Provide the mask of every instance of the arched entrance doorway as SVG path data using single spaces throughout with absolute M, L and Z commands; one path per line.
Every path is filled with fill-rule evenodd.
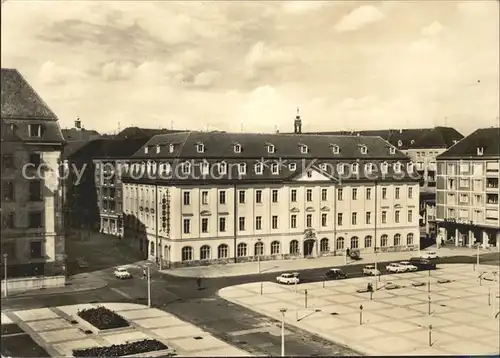
M 315 240 L 311 238 L 307 239 L 305 239 L 303 243 L 303 249 L 304 255 L 305 257 L 310 256 L 312 256 L 314 252 L 314 248 Z

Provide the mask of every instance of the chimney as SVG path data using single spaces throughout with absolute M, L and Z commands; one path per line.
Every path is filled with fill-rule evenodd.
M 77 117 L 77 119 L 75 121 L 75 128 L 77 129 L 81 129 L 81 121 L 79 117 Z

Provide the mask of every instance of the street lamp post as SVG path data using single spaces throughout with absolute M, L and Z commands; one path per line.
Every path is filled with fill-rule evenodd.
M 479 266 L 480 262 L 479 254 L 480 250 L 479 252 L 480 246 L 478 242 L 477 245 L 477 255 L 476 253 L 477 259 L 476 266 L 477 266 L 479 270 Z
M 282 313 L 281 332 L 281 356 L 284 357 L 285 355 L 285 314 L 287 310 L 285 309 L 280 309 L 281 315 Z
M 258 272 L 260 275 L 261 271 L 260 258 L 261 253 L 260 249 L 261 251 L 261 247 L 259 244 L 259 251 L 257 256 L 258 268 Z M 258 243 L 262 243 L 260 242 L 263 240 L 259 239 L 257 241 Z
M 4 297 L 7 297 L 8 295 L 8 288 L 7 271 L 7 264 L 8 254 L 5 253 L 3 256 L 4 260 Z
M 147 281 L 148 289 L 148 307 L 151 307 L 151 280 L 150 269 L 150 265 L 147 265 L 147 277 L 148 283 Z

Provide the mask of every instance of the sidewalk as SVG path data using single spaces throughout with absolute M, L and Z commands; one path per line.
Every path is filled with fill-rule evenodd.
M 185 277 L 197 277 L 212 278 L 236 276 L 253 275 L 258 273 L 258 261 L 238 263 L 233 263 L 222 265 L 216 265 L 191 267 L 163 270 L 159 271 L 172 276 Z M 345 256 L 331 256 L 311 259 L 303 259 L 260 261 L 260 273 L 265 273 L 313 269 L 340 266 L 346 265 L 346 260 Z M 419 255 L 418 251 L 404 252 L 397 252 L 373 254 L 362 254 L 362 260 L 356 261 L 349 259 L 347 261 L 347 265 L 358 264 L 370 264 L 379 261 L 396 261 L 408 259 Z M 459 256 L 473 256 L 477 254 L 477 249 L 450 247 L 444 247 L 437 250 L 432 246 L 420 252 L 429 251 L 436 251 L 440 257 Z M 480 254 L 495 252 L 490 250 L 480 250 Z
M 106 287 L 109 284 L 104 280 L 97 277 L 91 277 L 91 274 L 87 273 L 81 273 L 73 276 L 66 281 L 66 285 L 61 287 L 47 288 L 35 290 L 21 291 L 15 291 L 9 292 L 8 298 L 2 297 L 2 302 L 4 299 L 15 298 L 32 297 L 46 295 L 53 295 L 69 293 L 95 290 Z

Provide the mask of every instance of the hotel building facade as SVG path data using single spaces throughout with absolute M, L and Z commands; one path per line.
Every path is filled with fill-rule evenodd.
M 500 169 L 500 128 L 486 128 L 477 130 L 438 157 L 437 196 L 437 219 L 439 226 L 439 240 L 451 241 L 457 246 L 466 246 L 471 247 L 477 243 L 485 247 L 500 246 L 500 216 L 499 191 Z
M 268 134 L 188 132 L 155 136 L 133 156 L 129 170 L 122 176 L 123 186 L 124 238 L 129 244 L 142 252 L 145 258 L 162 262 L 163 267 L 186 266 L 225 262 L 236 262 L 336 255 L 345 255 L 346 248 L 358 249 L 362 252 L 415 250 L 419 249 L 419 224 L 418 219 L 419 183 L 408 173 L 414 173 L 409 158 L 380 137 L 362 137 Z

